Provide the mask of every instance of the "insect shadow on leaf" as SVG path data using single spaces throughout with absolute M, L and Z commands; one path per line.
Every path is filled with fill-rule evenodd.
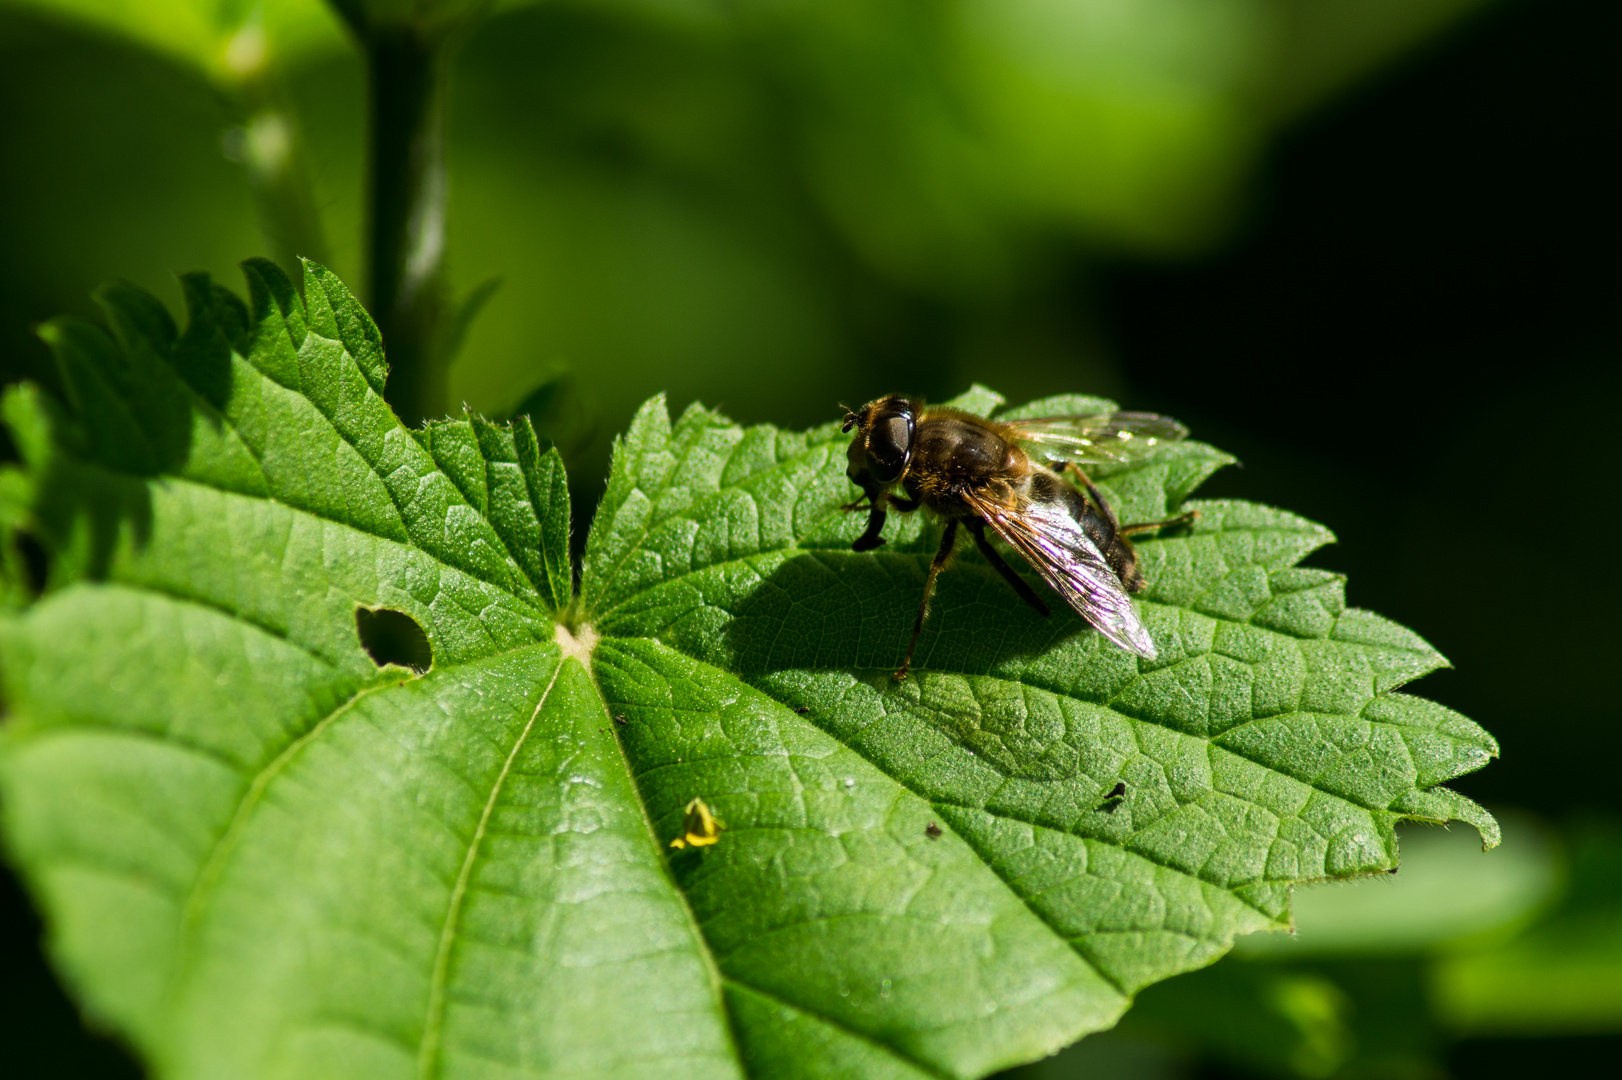
M 375 664 L 381 667 L 392 664 L 423 674 L 431 668 L 433 661 L 431 644 L 423 628 L 410 615 L 393 609 L 357 607 L 356 624 L 360 643 Z

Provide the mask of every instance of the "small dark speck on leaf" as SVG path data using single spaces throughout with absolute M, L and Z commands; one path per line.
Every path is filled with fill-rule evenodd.
M 1126 786 L 1124 781 L 1119 781 L 1110 791 L 1106 797 L 1107 799 L 1111 799 L 1123 797 L 1126 792 Z
M 933 840 L 938 838 L 943 835 L 943 831 L 934 821 L 930 821 L 926 826 L 925 832 L 926 836 Z
M 1124 781 L 1118 781 L 1114 787 L 1104 796 L 1100 803 L 1095 809 L 1111 814 L 1117 809 L 1126 792 L 1126 786 Z
M 1399 868 L 1394 866 L 1387 871 L 1387 873 L 1393 875 L 1397 874 Z
M 794 711 L 799 715 L 806 715 L 810 713 L 811 709 L 805 706 L 795 707 Z
M 613 718 L 615 723 L 623 725 L 627 723 L 625 714 L 615 714 Z

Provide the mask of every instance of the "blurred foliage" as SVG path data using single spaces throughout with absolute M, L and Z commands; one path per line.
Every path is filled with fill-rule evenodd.
M 1432 988 L 1440 1015 L 1449 1026 L 1464 1033 L 1496 1035 L 1566 1035 L 1622 1032 L 1622 823 L 1611 819 L 1584 819 L 1570 829 L 1569 888 L 1548 914 L 1529 929 L 1496 947 L 1460 952 L 1443 958 L 1432 971 Z
M 838 400 L 900 386 L 941 397 L 995 364 L 1012 394 L 1118 387 L 1092 316 L 1068 300 L 1090 252 L 1187 253 L 1225 234 L 1248 172 L 1272 130 L 1472 7 L 1468 0 L 1144 0 L 689 4 L 582 1 L 502 8 L 468 40 L 451 100 L 452 266 L 474 280 L 498 273 L 508 283 L 475 325 L 452 384 L 453 396 L 490 411 L 509 408 L 555 364 L 572 366 L 616 429 L 651 390 L 722 404 L 741 419 L 804 424 L 825 418 Z M 360 280 L 362 77 L 336 20 L 311 0 L 273 4 L 6 0 L 0 19 L 0 98 L 8 105 L 0 152 L 39 167 L 3 180 L 1 223 L 20 245 L 6 265 L 31 268 L 5 320 L 8 350 L 29 351 L 19 327 L 71 308 L 99 279 L 118 273 L 173 300 L 172 271 L 199 267 L 219 274 L 255 248 L 244 183 L 216 151 L 223 127 L 249 128 L 231 104 L 245 70 L 293 105 L 271 134 L 306 143 L 320 234 L 279 220 L 275 205 L 259 204 L 279 259 L 323 245 L 336 271 Z M 602 476 L 607 448 L 600 443 L 581 465 Z M 100 191 L 110 168 L 127 178 L 118 191 Z M 118 47 L 119 35 L 153 52 Z

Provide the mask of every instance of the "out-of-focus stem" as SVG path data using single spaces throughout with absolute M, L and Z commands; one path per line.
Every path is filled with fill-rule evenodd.
M 449 303 L 445 278 L 445 218 L 444 101 L 445 47 L 442 39 L 427 40 L 411 27 L 373 28 L 365 40 L 369 72 L 369 222 L 370 308 L 381 332 L 390 367 L 386 396 L 402 421 L 413 425 L 445 413 L 447 393 L 447 365 L 442 346 Z
M 260 224 L 277 262 L 296 275 L 299 255 L 326 263 L 326 244 L 297 125 L 271 70 L 266 39 L 256 20 L 245 25 L 227 43 L 220 72 L 228 109 L 236 115 L 240 124 L 227 133 L 226 153 L 244 166 L 257 207 Z

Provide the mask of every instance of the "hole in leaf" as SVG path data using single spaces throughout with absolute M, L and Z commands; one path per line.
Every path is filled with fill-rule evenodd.
M 431 646 L 425 632 L 415 619 L 405 613 L 390 609 L 371 609 L 360 607 L 356 611 L 356 626 L 361 645 L 379 667 L 392 664 L 410 669 L 419 674 L 428 671 L 433 661 Z

